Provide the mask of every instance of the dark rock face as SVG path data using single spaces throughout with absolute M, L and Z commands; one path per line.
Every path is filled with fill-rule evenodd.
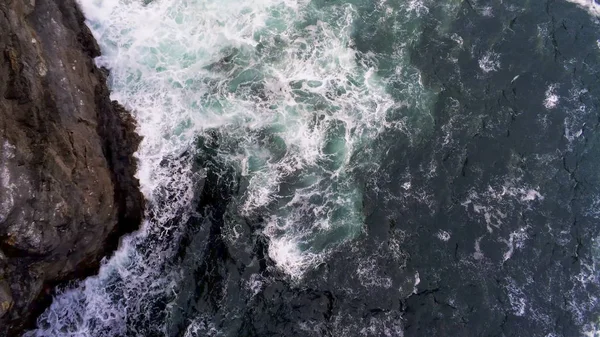
M 134 176 L 136 163 L 132 155 L 141 139 L 134 133 L 134 121 L 121 106 L 110 100 L 105 74 L 93 64 L 93 58 L 99 55 L 99 47 L 84 22 L 84 18 L 74 0 L 4 0 L 0 5 L 0 336 L 17 334 L 42 311 L 55 284 L 89 274 L 98 266 L 100 259 L 116 247 L 119 236 L 138 227 L 143 213 L 143 199 Z

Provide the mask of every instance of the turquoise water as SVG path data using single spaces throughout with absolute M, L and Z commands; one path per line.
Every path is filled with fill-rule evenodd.
M 197 138 L 215 131 L 228 147 L 218 154 L 218 161 L 231 165 L 241 176 L 244 191 L 240 196 L 238 211 L 243 214 L 259 213 L 268 219 L 263 233 L 270 238 L 270 256 L 291 275 L 299 277 L 304 269 L 317 263 L 330 246 L 353 238 L 362 231 L 361 190 L 354 177 L 355 173 L 368 174 L 376 169 L 381 149 L 373 148 L 372 143 L 382 131 L 401 128 L 417 135 L 421 123 L 431 123 L 431 117 L 427 115 L 427 92 L 418 81 L 418 73 L 408 62 L 406 51 L 400 45 L 390 52 L 389 58 L 370 52 L 363 53 L 353 48 L 358 9 L 371 3 L 326 3 L 267 1 L 253 3 L 192 1 L 160 1 L 147 4 L 135 2 L 90 2 L 83 5 L 88 13 L 107 11 L 100 17 L 89 20 L 105 51 L 99 62 L 111 69 L 111 83 L 115 98 L 123 102 L 135 113 L 144 139 L 139 155 L 141 162 L 140 177 L 148 199 L 169 173 L 158 168 L 163 158 L 189 149 Z M 417 27 L 419 11 L 382 5 L 378 12 L 388 13 L 379 19 L 389 21 L 405 16 L 404 23 Z M 402 77 L 401 89 L 407 93 L 392 98 L 387 87 L 396 77 Z M 401 33 L 408 28 L 394 21 L 397 31 L 410 38 L 411 32 Z M 393 65 L 394 69 L 379 69 L 380 58 Z M 415 106 L 408 114 L 397 110 Z

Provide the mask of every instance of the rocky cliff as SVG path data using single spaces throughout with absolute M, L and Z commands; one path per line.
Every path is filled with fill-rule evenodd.
M 0 336 L 17 335 L 35 319 L 48 303 L 53 287 L 63 282 L 87 275 L 96 269 L 102 257 L 114 250 L 121 235 L 138 227 L 143 213 L 143 199 L 134 176 L 136 164 L 132 156 L 140 140 L 134 131 L 134 122 L 126 111 L 109 97 L 105 73 L 95 66 L 93 58 L 99 55 L 99 48 L 86 25 L 75 0 L 1 0 L 0 5 Z

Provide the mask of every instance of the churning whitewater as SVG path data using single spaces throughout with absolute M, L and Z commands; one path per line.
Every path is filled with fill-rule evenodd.
M 133 315 L 143 315 L 146 304 L 156 298 L 174 296 L 181 274 L 172 260 L 183 228 L 178 228 L 193 212 L 194 187 L 211 170 L 226 181 L 228 169 L 239 173 L 239 194 L 232 211 L 242 216 L 259 216 L 265 221 L 261 233 L 268 238 L 268 255 L 291 279 L 301 278 L 305 269 L 316 266 L 334 247 L 360 234 L 363 225 L 362 188 L 355 176 L 358 169 L 363 174 L 376 170 L 380 153 L 371 144 L 385 129 L 408 130 L 405 116 L 389 114 L 391 110 L 419 101 L 419 96 L 409 97 L 413 102 L 395 101 L 386 91 L 386 79 L 379 78 L 375 56 L 353 49 L 352 31 L 357 9 L 351 4 L 328 5 L 294 0 L 224 1 L 168 0 L 156 1 L 82 0 L 81 4 L 93 32 L 101 44 L 103 54 L 96 63 L 109 69 L 113 97 L 134 112 L 143 141 L 137 155 L 140 161 L 138 174 L 144 195 L 149 201 L 147 220 L 140 232 L 125 239 L 116 255 L 102 267 L 99 275 L 60 295 L 45 315 L 35 335 L 119 336 L 127 333 L 127 320 Z M 395 57 L 398 77 L 413 82 L 405 90 L 420 91 L 416 70 L 404 70 L 406 56 L 401 50 Z M 233 241 L 244 234 L 231 222 L 222 234 Z M 408 22 L 418 12 L 408 7 L 405 14 Z M 208 149 L 198 143 L 218 143 L 218 148 Z M 198 164 L 193 159 L 198 156 L 211 159 Z
M 145 195 L 151 200 L 158 200 L 157 194 L 167 185 L 170 192 L 183 198 L 170 206 L 179 211 L 188 201 L 190 194 L 183 190 L 189 182 L 173 180 L 173 166 L 182 171 L 190 171 L 188 159 L 177 159 L 184 151 L 192 151 L 198 139 L 220 142 L 214 159 L 223 167 L 232 167 L 241 174 L 244 190 L 237 206 L 240 214 L 264 213 L 266 224 L 264 232 L 270 239 L 270 256 L 292 276 L 299 277 L 303 269 L 314 263 L 329 245 L 351 238 L 360 230 L 362 219 L 360 210 L 361 192 L 351 176 L 356 166 L 367 165 L 377 159 L 369 143 L 386 126 L 385 113 L 394 103 L 386 92 L 372 64 L 356 64 L 356 52 L 351 48 L 352 6 L 341 5 L 333 10 L 312 9 L 308 3 L 258 1 L 248 4 L 237 2 L 161 1 L 154 3 L 112 4 L 105 9 L 109 14 L 92 22 L 111 22 L 107 27 L 100 25 L 94 28 L 105 45 L 105 55 L 98 62 L 111 70 L 115 98 L 126 103 L 136 114 L 144 140 L 139 156 L 141 160 L 140 176 Z M 161 217 L 173 217 L 172 211 L 164 212 L 161 205 Z M 95 13 L 91 4 L 84 6 L 86 13 Z M 177 162 L 164 165 L 165 158 Z
M 516 1 L 264 0 L 79 0 L 103 54 L 96 63 L 110 70 L 111 97 L 126 106 L 136 119 L 143 140 L 138 152 L 140 185 L 148 203 L 143 228 L 123 240 L 116 254 L 104 262 L 98 275 L 61 290 L 28 336 L 358 336 L 491 335 L 568 336 L 593 333 L 599 313 L 597 259 L 600 182 L 596 179 L 598 90 L 593 77 L 600 73 L 597 19 L 575 4 L 564 0 L 542 4 Z

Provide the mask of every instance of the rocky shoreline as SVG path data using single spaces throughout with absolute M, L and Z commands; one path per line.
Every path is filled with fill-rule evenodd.
M 116 249 L 120 236 L 138 228 L 143 216 L 144 200 L 135 177 L 136 161 L 133 156 L 141 139 L 135 132 L 135 122 L 126 110 L 116 102 L 110 100 L 105 71 L 96 67 L 92 59 L 100 54 L 100 49 L 84 21 L 84 17 L 75 0 L 8 0 L 0 3 L 0 125 L 0 336 L 16 336 L 33 325 L 35 319 L 49 304 L 54 287 L 63 283 L 95 273 L 102 258 Z

